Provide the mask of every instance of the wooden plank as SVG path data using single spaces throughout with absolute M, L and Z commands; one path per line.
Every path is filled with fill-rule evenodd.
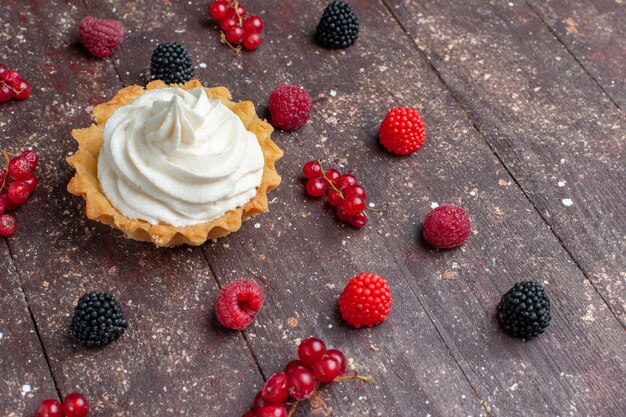
M 39 327 L 61 395 L 77 390 L 84 393 L 92 402 L 91 416 L 206 415 L 208 407 L 216 414 L 243 413 L 247 400 L 261 384 L 262 378 L 241 336 L 221 329 L 215 323 L 211 311 L 218 288 L 200 249 L 157 250 L 149 245 L 128 241 L 112 229 L 85 219 L 83 201 L 68 194 L 65 186 L 73 174 L 64 158 L 76 148 L 69 129 L 88 125 L 91 121 L 90 106 L 112 97 L 121 84 L 110 61 L 91 58 L 75 42 L 76 27 L 86 12 L 81 2 L 34 2 L 25 10 L 18 1 L 3 7 L 3 19 L 11 23 L 2 27 L 3 51 L 33 85 L 33 96 L 24 102 L 0 106 L 2 146 L 15 150 L 31 145 L 41 154 L 40 187 L 28 204 L 17 213 L 20 230 L 9 240 L 32 311 Z M 112 292 L 122 305 L 131 326 L 120 340 L 104 349 L 92 351 L 73 346 L 69 333 L 70 317 L 76 302 L 83 293 L 95 290 Z M 12 389 L 9 393 L 15 402 L 21 401 L 19 391 Z M 31 403 L 27 413 L 35 412 Z
M 322 113 L 329 111 L 327 106 L 319 103 L 315 118 L 302 130 L 292 135 L 276 133 L 275 137 L 288 155 L 278 163 L 284 182 L 272 195 L 273 202 L 269 212 L 244 224 L 241 230 L 217 243 L 205 246 L 206 254 L 222 284 L 243 277 L 254 279 L 258 274 L 261 283 L 266 283 L 266 305 L 254 325 L 246 333 L 266 377 L 277 371 L 296 355 L 297 340 L 313 335 L 319 336 L 346 352 L 359 370 L 376 378 L 376 382 L 370 385 L 347 383 L 325 390 L 322 402 L 312 410 L 306 406 L 296 415 L 325 414 L 332 408 L 334 415 L 347 416 L 401 414 L 408 410 L 420 415 L 485 415 L 464 376 L 408 284 L 410 276 L 388 259 L 385 249 L 376 257 L 377 264 L 361 264 L 371 250 L 360 255 L 351 249 L 344 250 L 341 243 L 359 235 L 377 245 L 376 229 L 369 227 L 363 234 L 337 227 L 334 218 L 316 201 L 303 202 L 298 174 L 302 162 L 308 158 L 329 152 L 320 140 L 320 134 L 337 144 L 336 138 L 322 128 Z M 282 81 L 302 84 L 325 103 L 332 88 L 344 95 L 343 88 L 355 93 L 345 99 L 361 99 L 358 85 L 342 79 L 343 86 L 323 81 L 327 74 L 337 70 L 347 71 L 353 58 L 364 66 L 361 47 L 328 59 L 323 62 L 310 41 L 310 32 L 323 8 L 324 1 L 284 3 L 260 2 L 250 5 L 250 12 L 264 16 L 266 41 L 259 51 L 239 57 L 219 42 L 218 32 L 207 26 L 205 4 L 171 3 L 156 3 L 146 0 L 117 6 L 117 13 L 127 21 L 144 20 L 142 11 L 150 5 L 155 17 L 155 22 L 144 23 L 143 30 L 131 34 L 129 40 L 136 48 L 126 48 L 115 58 L 125 83 L 140 83 L 156 42 L 180 41 L 188 48 L 194 61 L 199 78 L 209 85 L 226 85 L 237 99 L 251 99 L 263 114 L 270 90 Z M 348 277 L 367 267 L 389 277 L 394 284 L 396 303 L 393 320 L 374 330 L 357 332 L 343 325 L 335 310 L 337 295 Z M 114 2 L 89 3 L 103 13 L 113 7 Z M 280 17 L 293 8 L 299 12 L 297 21 Z M 375 16 L 381 16 L 381 6 L 374 6 L 368 20 L 371 25 Z M 250 395 L 243 403 L 250 405 L 254 396 Z M 401 37 L 396 37 L 399 46 L 406 45 Z M 285 33 L 293 34 L 294 39 L 286 40 Z M 361 8 L 368 6 L 368 2 L 360 2 Z
M 447 85 L 549 226 L 621 322 L 626 324 L 626 254 L 623 249 L 626 226 L 626 215 L 620 209 L 626 189 L 624 161 L 626 157 L 626 122 L 623 115 L 527 5 L 516 3 L 511 7 L 506 3 L 418 1 L 389 0 L 387 4 L 409 31 Z
M 18 275 L 12 263 L 11 255 L 5 242 L 0 240 L 0 304 L 3 312 L 0 316 L 0 415 L 11 417 L 28 415 L 34 411 L 40 401 L 46 398 L 57 398 L 55 387 L 38 337 L 19 283 Z
M 558 38 L 622 110 L 626 111 L 626 42 L 626 4 L 620 0 L 597 0 L 584 2 L 568 0 L 549 0 L 545 1 L 530 1 L 529 3 Z
M 225 84 L 240 98 L 252 99 L 262 109 L 272 88 L 282 82 L 301 84 L 320 100 L 310 124 L 294 134 L 274 134 L 287 156 L 278 164 L 284 180 L 269 211 L 219 243 L 204 248 L 221 282 L 258 275 L 269 285 L 267 305 L 247 335 L 266 376 L 275 371 L 294 355 L 297 340 L 316 334 L 346 351 L 357 367 L 377 378 L 376 384 L 356 389 L 349 384 L 324 390 L 325 403 L 338 415 L 415 414 L 451 415 L 482 414 L 465 382 L 467 377 L 490 415 L 554 415 L 574 407 L 580 414 L 596 414 L 623 406 L 618 386 L 624 384 L 621 327 L 523 195 L 429 70 L 378 3 L 353 1 L 363 24 L 363 34 L 357 45 L 343 52 L 328 52 L 311 45 L 311 34 L 325 2 L 260 3 L 251 9 L 267 21 L 266 42 L 259 51 L 237 58 L 217 41 L 217 34 L 207 27 L 204 4 L 151 4 L 160 19 L 134 35 L 132 43 L 144 46 L 115 56 L 126 83 L 140 82 L 155 42 L 181 41 L 188 47 L 196 63 L 205 63 L 208 68 L 197 68 L 199 77 L 209 84 Z M 361 231 L 339 226 L 321 202 L 303 197 L 298 171 L 306 160 L 319 156 L 344 162 L 365 182 L 373 202 L 390 204 L 388 211 Z M 545 281 L 555 301 L 555 322 L 548 335 L 528 344 L 510 339 L 500 334 L 492 316 L 499 298 L 514 282 L 529 278 Z M 356 331 L 343 326 L 335 310 L 336 299 L 348 277 L 364 269 L 380 273 L 391 279 L 396 299 L 393 315 L 386 324 L 368 331 Z M 464 249 L 441 253 L 429 250 L 416 238 L 420 222 L 432 202 L 460 202 L 470 210 L 478 233 Z M 410 158 L 392 158 L 373 143 L 380 120 L 390 105 L 414 105 L 425 111 L 431 139 L 421 152 Z M 143 6 L 125 5 L 116 9 L 126 20 L 141 21 Z M 298 19 L 285 18 L 289 10 L 298 10 Z

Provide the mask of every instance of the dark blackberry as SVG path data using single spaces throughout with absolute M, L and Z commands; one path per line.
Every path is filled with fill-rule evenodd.
M 539 283 L 532 281 L 523 281 L 515 284 L 502 298 L 498 307 L 498 320 L 504 331 L 514 337 L 529 340 L 544 332 L 548 326 L 551 319 L 550 303 L 550 299 L 546 291 Z
M 177 43 L 159 44 L 154 50 L 152 55 L 150 69 L 150 80 L 161 80 L 167 84 L 182 84 L 192 79 L 194 75 L 194 70 L 191 60 L 185 47 Z
M 114 297 L 107 293 L 102 293 L 92 292 L 82 296 L 79 301 L 75 309 L 70 329 L 72 335 L 78 344 L 87 347 L 102 347 L 117 339 L 124 331 L 128 324 L 124 317 L 120 306 Z
M 320 45 L 331 49 L 347 48 L 356 42 L 359 32 L 359 21 L 352 7 L 343 1 L 332 1 L 325 9 L 316 29 L 315 38 Z

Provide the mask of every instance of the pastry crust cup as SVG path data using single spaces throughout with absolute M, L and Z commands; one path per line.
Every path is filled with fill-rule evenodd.
M 90 219 L 98 221 L 120 230 L 130 239 L 154 243 L 157 247 L 170 247 L 185 244 L 196 246 L 201 245 L 208 240 L 214 241 L 240 229 L 242 222 L 257 214 L 268 210 L 267 192 L 277 187 L 282 181 L 275 168 L 275 164 L 283 155 L 282 150 L 271 140 L 272 126 L 258 117 L 253 104 L 249 101 L 233 102 L 229 90 L 224 87 L 205 88 L 197 79 L 178 86 L 188 91 L 203 86 L 209 98 L 220 100 L 240 118 L 247 130 L 255 134 L 263 152 L 265 164 L 261 183 L 257 188 L 257 194 L 243 206 L 229 211 L 213 221 L 185 227 L 176 227 L 166 224 L 151 224 L 145 221 L 126 217 L 111 204 L 100 188 L 98 177 L 98 158 L 103 142 L 104 124 L 116 109 L 127 104 L 147 91 L 169 87 L 160 81 L 150 82 L 145 88 L 137 85 L 127 87 L 119 90 L 115 97 L 107 102 L 94 107 L 93 114 L 96 122 L 87 128 L 71 130 L 72 135 L 78 143 L 78 151 L 66 160 L 76 172 L 66 188 L 71 194 L 83 197 L 86 203 L 86 216 Z

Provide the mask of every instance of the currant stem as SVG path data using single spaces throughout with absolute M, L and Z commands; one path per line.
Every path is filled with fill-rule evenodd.
M 292 417 L 298 409 L 299 401 L 296 401 L 296 402 L 292 404 L 288 413 L 287 417 Z
M 221 32 L 220 41 L 230 47 L 236 54 L 238 56 L 240 55 L 241 47 L 241 45 L 240 45 L 236 47 L 228 41 L 226 37 L 224 32 L 223 31 Z
M 340 189 L 337 189 L 334 185 L 333 181 L 332 181 L 325 175 L 325 171 L 323 168 L 322 162 L 320 158 L 316 161 L 320 164 L 320 167 L 322 171 L 322 178 L 323 178 L 327 181 L 329 185 L 334 191 L 338 192 L 343 201 L 345 198 L 342 193 Z
M 367 376 L 363 376 L 355 374 L 356 375 L 344 376 L 340 376 L 334 379 L 335 382 L 342 382 L 352 380 L 360 380 L 364 382 L 373 382 L 374 378 Z

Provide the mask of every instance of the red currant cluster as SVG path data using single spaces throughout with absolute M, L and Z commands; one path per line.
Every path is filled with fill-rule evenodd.
M 328 169 L 324 171 L 320 161 L 314 160 L 306 163 L 303 167 L 302 171 L 305 178 L 307 178 L 306 189 L 307 194 L 314 197 L 320 197 L 326 194 L 328 202 L 331 206 L 336 207 L 337 214 L 340 219 L 358 228 L 364 227 L 368 221 L 368 217 L 365 212 L 366 206 L 366 192 L 363 186 L 359 184 L 357 178 L 351 174 L 342 174 L 336 169 Z
M 299 402 L 310 398 L 319 387 L 319 383 L 340 382 L 345 380 L 358 379 L 369 382 L 373 379 L 369 377 L 359 376 L 354 372 L 346 376 L 346 359 L 343 353 L 338 350 L 328 350 L 324 342 L 317 338 L 308 338 L 301 342 L 298 349 L 298 360 L 294 360 L 288 363 L 283 372 L 275 373 L 269 378 L 260 392 L 256 395 L 253 405 L 253 411 L 246 412 L 242 417 L 287 417 L 292 415 L 295 411 Z M 290 396 L 293 402 L 288 402 Z
M 30 84 L 25 80 L 21 78 L 20 74 L 15 70 L 10 70 L 4 65 L 0 63 L 0 103 L 9 101 L 12 98 L 19 100 L 25 99 L 29 97 L 31 92 Z
M 222 42 L 227 43 L 238 52 L 241 48 L 241 44 L 246 49 L 251 51 L 257 49 L 262 43 L 261 33 L 264 28 L 263 20 L 259 16 L 247 15 L 245 7 L 236 0 L 215 0 L 210 7 L 210 13 L 213 18 L 219 22 L 219 26 L 222 31 Z
M 38 155 L 32 151 L 28 150 L 10 159 L 7 151 L 0 151 L 3 155 L 7 165 L 7 169 L 0 168 L 0 236 L 10 236 L 16 231 L 16 221 L 14 217 L 3 212 L 6 211 L 12 211 L 27 201 L 36 188 L 38 183 L 38 178 L 34 173 L 39 161 Z
M 78 393 L 73 393 L 67 396 L 66 396 L 62 404 L 58 401 L 54 399 L 48 399 L 41 402 L 34 417 L 84 417 L 88 415 L 89 411 L 89 403 L 84 396 Z

